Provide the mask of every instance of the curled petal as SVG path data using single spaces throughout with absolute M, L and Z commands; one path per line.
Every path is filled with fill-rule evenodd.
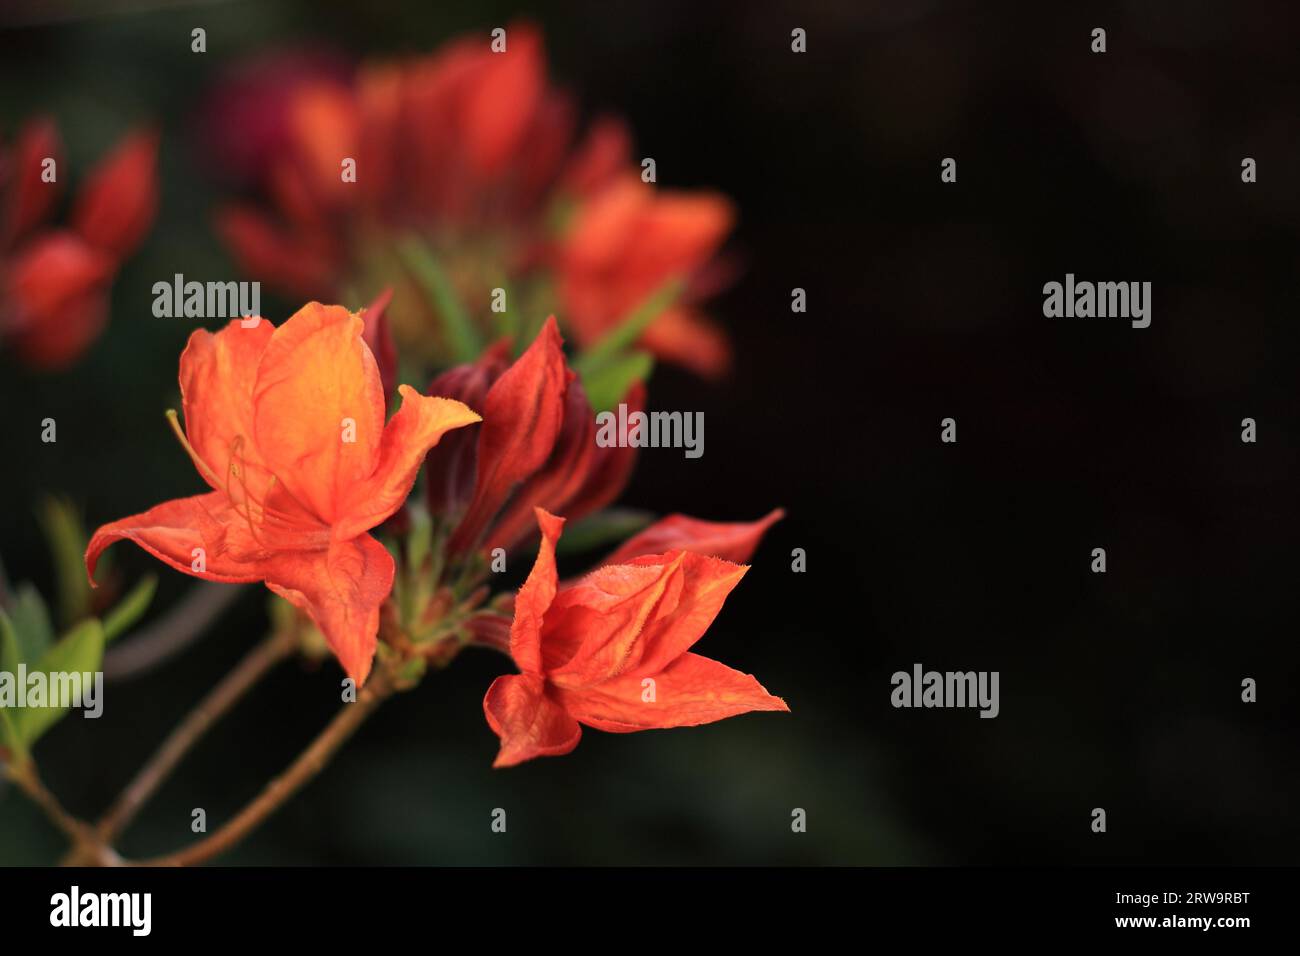
M 269 588 L 308 614 L 320 630 L 348 676 L 361 686 L 370 672 L 376 648 L 380 606 L 391 592 L 395 569 L 393 558 L 377 540 L 367 533 L 351 540 L 332 542 L 327 550 L 279 554 L 265 562 L 261 569 Z
M 165 502 L 145 512 L 103 525 L 91 537 L 85 555 L 88 576 L 92 582 L 99 557 L 106 548 L 120 540 L 129 540 L 178 571 L 207 580 L 229 583 L 244 583 L 261 580 L 260 558 L 250 537 L 240 530 L 242 519 L 234 512 L 225 494 L 215 492 Z
M 399 508 L 410 492 L 420 466 L 429 450 L 449 431 L 481 421 L 480 416 L 461 402 L 445 398 L 423 396 L 406 384 L 398 387 L 402 405 L 385 427 L 374 473 L 366 480 L 355 485 L 344 508 L 344 515 L 334 529 L 334 537 L 345 539 L 368 530 L 385 520 Z
M 558 579 L 555 557 L 555 548 L 564 524 L 564 519 L 550 514 L 539 508 L 536 514 L 542 537 L 537 559 L 527 579 L 516 597 L 510 641 L 510 652 L 517 666 L 527 674 L 539 674 L 542 669 L 541 633 L 545 616 L 557 593 Z
M 624 563 L 640 556 L 659 554 L 674 550 L 683 550 L 711 556 L 737 563 L 746 562 L 757 547 L 767 529 L 785 515 L 783 509 L 775 509 L 763 518 L 753 522 L 713 522 L 676 514 L 663 518 L 630 538 L 604 560 L 605 565 Z
M 648 729 L 702 725 L 752 711 L 789 711 L 783 700 L 770 694 L 754 677 L 697 654 L 685 653 L 660 672 L 649 678 L 638 675 L 627 675 L 578 692 L 560 688 L 555 691 L 556 700 L 573 718 L 591 727 L 608 732 L 630 732 Z
M 539 756 L 561 755 L 571 752 L 577 745 L 581 736 L 580 725 L 547 695 L 544 680 L 533 675 L 507 675 L 496 678 L 484 698 L 484 712 L 489 725 L 502 741 L 493 767 L 508 767 Z

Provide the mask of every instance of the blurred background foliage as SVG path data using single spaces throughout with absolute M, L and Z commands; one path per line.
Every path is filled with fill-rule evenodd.
M 523 12 L 544 25 L 554 74 L 587 110 L 622 113 L 666 186 L 721 188 L 739 203 L 742 278 L 712 309 L 736 341 L 737 372 L 721 387 L 660 366 L 650 386 L 653 407 L 705 411 L 708 453 L 695 462 L 668 451 L 645 453 L 624 503 L 726 521 L 787 508 L 700 650 L 759 677 L 794 713 L 748 716 L 697 729 L 614 736 L 589 731 L 575 754 L 498 772 L 480 698 L 505 661 L 473 651 L 380 711 L 317 781 L 223 862 L 248 864 L 1284 862 L 1297 858 L 1294 688 L 1300 661 L 1293 635 L 1297 481 L 1294 290 L 1299 143 L 1294 5 L 1134 2 L 995 13 L 979 2 L 697 4 L 315 3 L 9 3 L 0 21 L 0 130 L 42 110 L 58 117 L 73 179 L 133 124 L 154 119 L 163 127 L 161 213 L 149 241 L 118 275 L 109 330 L 74 370 L 38 378 L 0 355 L 0 551 L 10 576 L 53 594 L 54 576 L 37 514 L 44 493 L 67 495 L 93 525 L 199 489 L 162 416 L 178 403 L 175 362 L 193 323 L 152 317 L 152 284 L 180 272 L 198 280 L 238 278 L 210 227 L 225 188 L 201 150 L 201 105 L 226 68 L 255 55 L 316 48 L 349 57 L 425 53 L 464 29 L 485 32 Z M 110 684 L 102 720 L 66 719 L 36 749 L 45 780 L 77 815 L 97 816 L 188 707 L 266 631 L 266 592 L 251 587 L 197 646 L 142 679 Z M 120 843 L 127 855 L 148 856 L 187 843 L 192 807 L 218 826 L 291 759 L 339 706 L 337 667 L 282 666 L 199 746 Z M 1085 278 L 1154 280 L 1154 327 L 1142 334 L 1119 323 L 1047 323 L 1038 290 L 1069 270 Z M 1002 715 L 892 710 L 888 675 L 917 661 L 934 668 L 1001 670 Z M 0 864 L 53 862 L 63 842 L 15 792 L 0 795 Z M 120 547 L 116 562 L 128 584 L 160 569 L 140 552 Z M 164 570 L 149 622 L 193 584 Z M 1091 807 L 1107 807 L 1111 830 L 1103 839 L 1087 829 Z M 1088 32 L 1107 25 L 1111 53 L 1090 57 Z M 958 417 L 959 445 L 939 446 L 938 421 Z M 939 185 L 939 158 L 959 157 L 959 183 Z M 1259 157 L 1260 183 L 1242 187 L 1240 156 Z M 809 313 L 790 321 L 790 288 L 808 289 Z M 1261 421 L 1258 446 L 1237 441 L 1245 414 Z M 1088 552 L 1108 547 L 1108 575 L 1087 574 Z M 1240 704 L 1240 677 L 1259 679 L 1260 704 Z M 263 313 L 280 320 L 298 305 L 264 295 Z M 791 27 L 809 30 L 809 54 L 790 54 Z M 58 420 L 58 444 L 39 443 L 41 418 Z M 808 573 L 790 573 L 792 547 L 808 549 Z M 489 832 L 494 807 L 508 810 L 508 835 Z M 189 52 L 193 27 L 207 29 L 207 54 Z M 808 833 L 790 832 L 794 807 L 808 810 Z

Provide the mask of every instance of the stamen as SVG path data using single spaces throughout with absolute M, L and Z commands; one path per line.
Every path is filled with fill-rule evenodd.
M 211 482 L 217 487 L 224 491 L 226 490 L 215 471 L 201 458 L 188 440 L 178 421 L 178 415 L 174 409 L 167 409 L 166 416 L 169 423 L 177 438 L 199 471 Z
M 230 442 L 226 476 L 224 483 L 211 466 L 201 457 L 189 441 L 179 423 L 176 411 L 169 409 L 166 416 L 175 435 L 199 471 L 213 486 L 225 494 L 234 510 L 247 524 L 251 535 L 258 545 L 266 547 L 258 533 L 258 528 L 265 525 L 278 526 L 289 533 L 303 529 L 303 517 L 291 514 L 256 500 L 249 490 L 246 463 L 243 454 L 244 436 L 238 435 Z M 267 490 L 268 495 L 278 484 L 278 478 L 271 473 Z M 235 490 L 242 492 L 242 500 L 236 497 Z M 298 503 L 296 498 L 290 494 L 290 499 Z M 255 507 L 258 515 L 252 514 Z

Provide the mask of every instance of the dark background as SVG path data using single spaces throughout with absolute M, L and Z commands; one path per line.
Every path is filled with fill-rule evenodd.
M 622 113 L 666 186 L 721 188 L 738 202 L 742 277 L 712 310 L 735 338 L 737 374 L 718 386 L 661 366 L 651 384 L 654 407 L 706 412 L 706 455 L 646 452 L 625 503 L 719 519 L 753 519 L 777 504 L 788 508 L 699 650 L 755 675 L 794 712 L 747 716 L 702 728 L 615 736 L 588 731 L 574 754 L 497 772 L 480 698 L 505 661 L 474 651 L 381 710 L 314 784 L 227 858 L 228 863 L 1284 863 L 1297 861 L 1295 547 L 1297 536 L 1296 277 L 1300 100 L 1296 5 L 1197 2 L 1023 5 L 956 3 L 682 3 L 570 3 L 528 13 L 545 27 L 554 75 L 591 111 Z M 154 116 L 164 124 L 162 213 L 149 242 L 118 278 L 110 330 L 73 373 L 37 378 L 0 356 L 0 549 L 11 577 L 50 589 L 51 571 L 32 509 L 42 491 L 69 493 L 98 524 L 200 487 L 161 416 L 176 400 L 176 360 L 191 324 L 151 316 L 151 284 L 174 274 L 234 277 L 209 225 L 220 192 L 193 152 L 194 106 L 228 66 L 250 55 L 317 44 L 358 56 L 427 52 L 458 31 L 505 25 L 526 4 L 318 3 L 226 3 L 80 17 L 89 5 L 18 6 L 0 37 L 0 120 L 9 135 L 23 116 L 46 108 L 58 115 L 75 176 L 131 123 Z M 112 685 L 102 720 L 67 719 L 36 748 L 45 779 L 76 814 L 97 816 L 192 702 L 265 633 L 265 592 L 252 588 L 198 646 L 142 680 Z M 135 857 L 187 843 L 193 806 L 219 826 L 292 758 L 337 708 L 338 670 L 288 664 L 267 681 L 196 750 L 119 845 Z M 891 709 L 889 675 L 918 661 L 928 668 L 1001 671 L 1001 714 Z M 1153 322 L 1043 318 L 1041 286 L 1069 272 L 1082 279 L 1153 282 Z M 54 861 L 62 842 L 16 793 L 0 797 L 0 863 Z M 164 569 L 154 616 L 193 583 Z M 159 567 L 125 546 L 116 557 L 129 578 Z M 39 420 L 58 419 L 58 445 L 39 444 Z M 192 27 L 208 29 L 208 54 L 189 53 Z M 939 421 L 957 418 L 958 444 L 940 444 Z M 808 290 L 807 315 L 789 313 L 793 286 Z M 1107 548 L 1108 573 L 1089 573 L 1090 550 Z M 1108 29 L 1108 53 L 1089 52 L 1092 27 Z M 808 30 L 808 54 L 790 53 L 792 27 Z M 489 832 L 492 808 L 508 810 L 508 834 Z M 1258 444 L 1238 440 L 1244 416 L 1258 420 Z M 1091 808 L 1107 809 L 1109 833 L 1090 832 Z M 939 182 L 944 156 L 958 159 L 958 183 Z M 1259 703 L 1241 703 L 1240 681 L 1258 680 Z M 1241 183 L 1242 157 L 1257 159 L 1259 182 Z M 793 547 L 807 549 L 808 573 L 790 572 Z M 808 811 L 808 833 L 790 832 L 794 807 Z M 263 311 L 282 319 L 294 304 L 272 301 Z

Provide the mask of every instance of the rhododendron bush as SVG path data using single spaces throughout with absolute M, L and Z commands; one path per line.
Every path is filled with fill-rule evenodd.
M 177 359 L 178 409 L 160 395 L 157 416 L 129 427 L 169 429 L 194 470 L 190 488 L 131 515 L 94 514 L 100 525 L 83 536 L 73 507 L 53 500 L 45 510 L 68 608 L 61 638 L 49 627 L 43 599 L 29 587 L 0 613 L 0 671 L 97 673 L 106 648 L 146 613 L 154 581 L 131 582 L 102 566 L 129 543 L 176 573 L 224 585 L 263 584 L 270 593 L 269 635 L 186 717 L 98 822 L 74 818 L 44 784 L 32 746 L 69 709 L 56 703 L 0 721 L 5 771 L 69 837 L 71 862 L 122 863 L 115 841 L 194 743 L 278 661 L 297 655 L 337 662 L 343 703 L 319 736 L 243 810 L 190 844 L 148 863 L 191 864 L 217 858 L 293 797 L 388 697 L 412 691 L 471 647 L 501 653 L 502 673 L 483 690 L 483 719 L 500 742 L 482 758 L 501 769 L 574 751 L 585 729 L 613 733 L 702 725 L 749 712 L 789 709 L 755 677 L 711 657 L 709 636 L 780 509 L 746 522 L 673 514 L 655 520 L 620 507 L 641 442 L 597 440 L 598 413 L 654 409 L 653 363 L 673 362 L 717 387 L 733 362 L 733 346 L 702 306 L 734 273 L 722 251 L 737 212 L 722 194 L 660 189 L 621 120 L 605 116 L 580 125 L 575 98 L 550 82 L 540 32 L 525 22 L 507 28 L 508 46 L 477 35 L 458 38 L 424 57 L 369 61 L 344 70 L 296 67 L 241 81 L 273 146 L 254 151 L 242 185 L 213 211 L 213 227 L 249 280 L 265 282 L 296 305 L 288 314 L 232 316 L 192 331 Z M 106 289 L 118 265 L 145 237 L 157 202 L 154 132 L 133 134 L 86 179 L 66 229 L 46 225 L 55 191 L 39 180 L 43 158 L 58 151 L 52 124 L 37 120 L 3 154 L 3 341 L 15 360 L 43 366 L 73 364 L 98 334 L 117 335 L 120 316 L 108 323 Z M 570 534 L 605 558 L 561 576 L 558 550 Z

